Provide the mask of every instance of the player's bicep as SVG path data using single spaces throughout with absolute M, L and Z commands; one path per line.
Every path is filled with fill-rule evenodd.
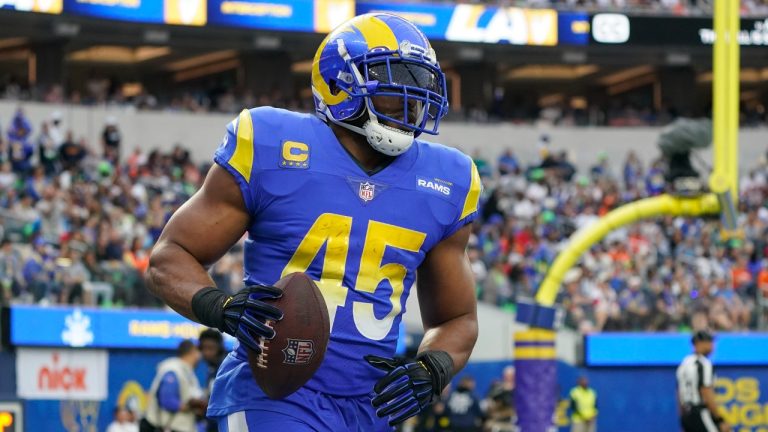
M 434 327 L 452 319 L 466 315 L 474 316 L 476 312 L 476 305 L 474 279 L 466 252 L 466 247 L 470 233 L 470 226 L 466 225 L 431 249 L 428 253 L 417 272 L 417 288 L 423 324 L 427 328 Z
M 238 185 L 232 175 L 219 166 L 215 164 L 209 172 L 202 188 L 179 209 L 168 222 L 158 242 L 179 246 L 204 265 L 211 265 L 227 252 L 242 236 L 250 223 L 250 218 Z

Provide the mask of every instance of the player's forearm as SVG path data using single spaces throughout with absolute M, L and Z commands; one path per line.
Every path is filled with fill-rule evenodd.
M 451 355 L 454 363 L 454 374 L 466 365 L 476 341 L 478 333 L 478 329 L 476 313 L 472 312 L 444 322 L 427 330 L 419 348 L 419 352 L 428 351 L 444 351 Z
M 212 280 L 203 266 L 190 254 L 179 245 L 168 241 L 161 241 L 155 247 L 152 252 L 146 278 L 149 290 L 177 312 L 190 319 L 197 320 L 192 310 L 191 304 L 193 296 L 204 287 L 215 286 Z

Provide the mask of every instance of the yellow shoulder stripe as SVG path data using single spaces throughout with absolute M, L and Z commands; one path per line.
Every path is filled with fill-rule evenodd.
M 465 198 L 462 212 L 459 220 L 463 219 L 474 212 L 477 211 L 482 184 L 481 183 L 480 176 L 473 161 L 471 164 L 471 181 L 469 190 Z
M 252 169 L 254 152 L 253 145 L 253 125 L 251 115 L 249 109 L 245 109 L 239 114 L 236 132 L 237 137 L 235 150 L 228 163 L 238 172 L 242 175 L 247 182 L 250 182 Z

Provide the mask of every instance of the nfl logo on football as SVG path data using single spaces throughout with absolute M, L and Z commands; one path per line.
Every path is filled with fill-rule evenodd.
M 307 364 L 311 359 L 314 353 L 314 343 L 310 340 L 306 340 L 288 339 L 288 346 L 283 351 L 285 358 L 284 363 L 296 365 L 299 364 Z
M 359 198 L 366 202 L 370 201 L 374 198 L 375 192 L 375 185 L 368 182 L 360 183 L 359 192 Z

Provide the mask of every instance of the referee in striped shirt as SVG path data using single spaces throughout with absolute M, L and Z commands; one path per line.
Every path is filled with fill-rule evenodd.
M 677 398 L 682 427 L 685 432 L 730 432 L 731 428 L 718 413 L 713 386 L 713 369 L 711 361 L 707 358 L 713 350 L 713 337 L 711 333 L 703 330 L 695 332 L 692 338 L 694 353 L 686 357 L 678 367 L 676 372 L 677 382 Z

